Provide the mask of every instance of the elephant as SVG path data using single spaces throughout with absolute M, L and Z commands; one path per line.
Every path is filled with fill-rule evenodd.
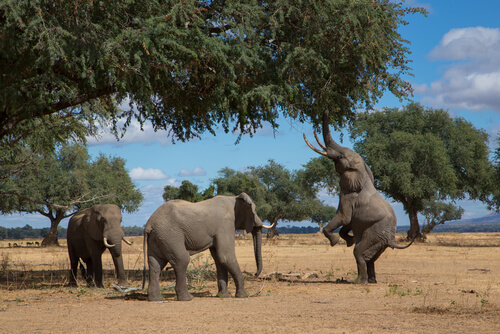
M 124 240 L 128 245 L 132 244 L 124 238 L 124 234 L 121 228 L 121 222 L 122 218 L 120 209 L 117 205 L 111 204 L 97 204 L 89 208 L 76 212 L 71 218 L 68 224 L 67 235 L 67 242 L 68 250 L 71 266 L 71 271 L 69 281 L 69 285 L 76 285 L 77 270 L 80 259 L 86 264 L 86 272 L 82 262 L 80 262 L 80 268 L 88 286 L 95 286 L 99 288 L 103 288 L 102 253 L 108 248 L 112 256 L 118 281 L 118 285 L 123 286 L 128 286 L 123 263 L 121 241 Z
M 369 167 L 359 154 L 348 148 L 341 146 L 334 141 L 330 133 L 329 124 L 329 113 L 327 109 L 323 114 L 322 130 L 325 146 L 320 141 L 315 131 L 314 134 L 317 142 L 323 150 L 319 150 L 309 143 L 304 133 L 303 137 L 306 143 L 313 151 L 329 158 L 334 162 L 336 171 L 340 177 L 339 205 L 336 213 L 330 222 L 322 231 L 332 246 L 338 243 L 339 237 L 332 232 L 340 227 L 339 235 L 345 240 L 348 247 L 355 244 L 353 253 L 357 264 L 358 276 L 354 282 L 363 284 L 376 282 L 374 263 L 387 247 L 402 249 L 409 247 L 413 243 L 413 239 L 408 245 L 400 247 L 395 244 L 395 237 L 397 220 L 393 209 L 389 203 L 379 194 L 374 185 L 374 177 Z M 353 235 L 348 234 L 351 230 Z
M 192 255 L 209 249 L 216 266 L 219 297 L 231 297 L 228 288 L 228 271 L 235 281 L 236 290 L 235 297 L 247 297 L 248 294 L 244 287 L 244 279 L 235 255 L 235 230 L 244 230 L 253 234 L 254 252 L 257 268 L 256 277 L 262 270 L 262 255 L 261 251 L 262 237 L 262 228 L 272 228 L 263 224 L 256 212 L 255 204 L 245 192 L 237 196 L 216 196 L 210 199 L 195 203 L 179 200 L 171 200 L 161 205 L 152 215 L 145 226 L 144 235 L 144 262 L 143 290 L 145 285 L 146 267 L 146 247 L 149 270 L 148 301 L 160 301 L 164 299 L 160 292 L 159 284 L 160 272 L 169 262 L 172 266 L 176 277 L 175 293 L 178 301 L 190 301 L 193 297 L 188 291 L 186 280 L 186 271 Z

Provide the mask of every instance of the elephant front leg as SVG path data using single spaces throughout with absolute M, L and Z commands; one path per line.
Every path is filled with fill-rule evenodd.
M 228 285 L 228 274 L 227 270 L 222 264 L 219 260 L 217 256 L 217 252 L 215 248 L 210 248 L 210 252 L 213 258 L 216 265 L 218 291 L 217 296 L 223 298 L 227 297 L 231 297 L 227 287 Z
M 348 247 L 352 246 L 355 242 L 354 236 L 350 235 L 349 236 L 349 231 L 351 231 L 351 224 L 350 224 L 342 226 L 339 232 L 339 236 L 346 241 L 346 243 L 347 247 Z
M 337 213 L 327 226 L 323 229 L 323 232 L 326 238 L 330 241 L 330 245 L 333 247 L 335 245 L 339 242 L 339 236 L 332 232 L 341 226 L 342 226 L 342 222 L 341 215 Z
M 330 241 L 331 247 L 337 244 L 339 240 L 339 236 L 334 234 L 333 235 L 333 231 L 341 227 L 349 225 L 351 220 L 352 212 L 352 206 L 349 200 L 347 200 L 351 197 L 346 197 L 341 195 L 340 203 L 338 209 L 336 213 L 328 225 L 324 228 L 323 233 Z M 350 226 L 342 231 L 341 232 L 344 237 L 350 229 Z M 354 241 L 349 239 L 350 236 L 345 240 L 349 243 Z

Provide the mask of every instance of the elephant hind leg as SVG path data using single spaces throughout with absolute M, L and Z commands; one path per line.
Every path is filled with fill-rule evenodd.
M 371 261 L 367 261 L 367 269 L 368 279 L 368 283 L 377 283 L 375 272 L 374 263 L 375 261 L 373 260 L 369 260 Z
M 168 262 L 165 260 L 161 259 L 156 256 L 150 254 L 148 257 L 149 272 L 148 295 L 148 301 L 163 301 L 164 299 L 160 291 L 159 284 L 161 270 L 165 267 Z
M 175 288 L 176 292 L 177 300 L 182 301 L 188 301 L 194 298 L 193 297 L 188 290 L 186 274 L 187 270 L 190 260 L 190 256 L 187 250 L 183 252 L 178 252 L 175 257 L 176 258 L 169 261 L 173 266 L 176 278 L 176 286 Z

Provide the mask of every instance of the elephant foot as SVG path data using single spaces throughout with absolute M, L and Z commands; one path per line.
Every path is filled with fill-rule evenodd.
M 78 286 L 76 282 L 77 281 L 71 281 L 67 283 L 67 286 L 70 287 L 76 287 Z
M 219 291 L 217 295 L 217 297 L 222 298 L 230 298 L 231 296 L 231 295 L 228 291 L 222 292 Z
M 368 284 L 368 279 L 363 277 L 359 277 L 359 275 L 356 280 L 353 282 L 357 284 L 362 284 L 364 285 Z
M 244 289 L 240 289 L 243 291 L 237 291 L 235 295 L 235 298 L 245 298 L 249 297 L 249 296 L 248 292 Z
M 324 231 L 324 234 L 326 238 L 330 240 L 330 244 L 332 247 L 338 243 L 339 241 L 339 239 L 338 235 L 332 234 L 334 233 Z
M 368 283 L 377 283 L 377 281 L 375 277 L 370 277 L 372 278 L 368 278 Z
M 160 294 L 162 293 L 154 294 L 148 293 L 148 301 L 164 301 L 164 299 L 162 295 Z
M 177 293 L 177 300 L 180 301 L 189 301 L 193 299 L 194 298 L 193 295 L 188 292 L 184 293 Z
M 124 280 L 119 280 L 118 282 L 118 286 L 123 287 L 128 287 L 129 285 L 128 281 L 126 279 Z

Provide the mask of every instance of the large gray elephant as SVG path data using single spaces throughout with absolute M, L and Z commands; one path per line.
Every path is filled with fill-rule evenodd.
M 374 180 L 372 172 L 360 155 L 348 148 L 338 145 L 331 136 L 329 126 L 329 112 L 325 111 L 323 115 L 323 136 L 325 145 L 321 144 L 315 132 L 316 140 L 323 150 L 319 150 L 309 143 L 304 134 L 304 139 L 309 147 L 316 152 L 331 159 L 334 163 L 336 171 L 340 177 L 340 199 L 336 214 L 323 231 L 325 235 L 330 241 L 332 247 L 339 241 L 339 237 L 332 232 L 340 227 L 339 235 L 346 241 L 348 247 L 355 243 L 354 254 L 357 263 L 358 275 L 356 281 L 363 284 L 376 282 L 374 263 L 387 247 L 402 249 L 409 247 L 413 241 L 403 247 L 395 245 L 396 221 L 396 216 L 392 207 L 377 191 L 374 185 Z M 353 236 L 348 234 L 352 230 Z
M 190 255 L 209 249 L 216 265 L 218 288 L 218 297 L 230 297 L 227 287 L 229 271 L 235 282 L 236 288 L 236 297 L 244 297 L 249 296 L 244 287 L 244 280 L 235 255 L 235 244 L 234 240 L 235 230 L 245 230 L 252 233 L 254 244 L 254 251 L 257 267 L 257 271 L 255 275 L 259 275 L 262 269 L 262 256 L 261 252 L 262 234 L 262 227 L 271 228 L 262 223 L 256 212 L 255 205 L 245 192 L 237 196 L 219 196 L 197 203 L 193 203 L 181 200 L 171 200 L 160 206 L 152 215 L 146 225 L 144 233 L 144 256 L 146 261 L 146 247 L 149 269 L 148 300 L 153 301 L 163 300 L 159 285 L 160 271 L 169 263 L 173 266 L 176 278 L 176 292 L 177 300 L 186 301 L 190 300 L 194 297 L 188 292 L 186 280 L 186 270 L 190 261 Z M 144 288 L 146 263 L 144 267 L 143 290 Z
M 81 271 L 89 286 L 103 287 L 102 259 L 101 258 L 103 252 L 108 248 L 112 256 L 118 281 L 118 285 L 123 286 L 128 285 L 123 264 L 121 241 L 124 240 L 127 244 L 132 244 L 124 238 L 124 234 L 121 228 L 121 222 L 122 218 L 120 209 L 117 205 L 109 204 L 99 204 L 78 212 L 73 215 L 68 224 L 67 237 L 67 242 L 68 250 L 71 266 L 71 270 L 69 282 L 70 285 L 76 285 L 77 270 L 80 258 L 86 265 L 86 272 L 83 265 L 80 265 Z

